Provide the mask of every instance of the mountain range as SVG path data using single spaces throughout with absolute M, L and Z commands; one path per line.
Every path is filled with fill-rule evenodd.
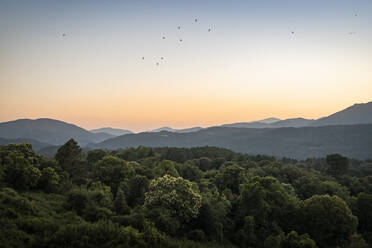
M 146 146 L 155 147 L 185 147 L 214 146 L 226 148 L 238 152 L 253 154 L 265 154 L 282 157 L 289 157 L 299 159 L 303 159 L 311 157 L 318 157 L 333 153 L 339 153 L 349 157 L 363 159 L 372 158 L 372 124 L 362 124 L 358 125 L 324 126 L 315 127 L 287 128 L 242 128 L 220 127 L 213 127 L 190 133 L 176 133 L 164 131 L 155 133 L 147 132 L 136 134 L 131 134 L 115 137 L 96 144 L 90 144 L 87 148 L 94 149 L 107 149 L 112 150 L 130 147 Z
M 174 129 L 170 127 L 163 127 L 149 131 L 152 132 L 159 132 L 164 131 L 178 133 L 183 133 L 196 132 L 204 128 L 200 127 L 195 127 L 183 129 Z
M 116 129 L 108 127 L 96 129 L 89 131 L 73 124 L 47 118 L 35 119 L 22 119 L 0 123 L 0 144 L 30 142 L 36 150 L 45 151 L 49 154 L 56 151 L 59 145 L 64 144 L 68 139 L 73 138 L 78 141 L 81 146 L 93 149 L 94 148 L 114 149 L 140 145 L 155 146 L 201 146 L 205 145 L 214 146 L 219 146 L 241 152 L 252 153 L 264 153 L 270 155 L 300 158 L 323 155 L 330 152 L 337 152 L 357 158 L 363 158 L 372 157 L 372 139 L 371 135 L 372 113 L 372 102 L 361 104 L 356 104 L 326 117 L 315 119 L 294 118 L 281 120 L 273 117 L 257 121 L 226 124 L 220 126 L 207 128 L 195 127 L 184 129 L 174 129 L 170 127 L 164 127 L 150 131 L 136 134 L 126 129 Z
M 134 133 L 132 131 L 124 129 L 113 128 L 109 127 L 105 127 L 103 128 L 102 128 L 90 130 L 89 131 L 96 134 L 99 133 L 105 133 L 114 136 L 118 136 L 128 134 Z
M 339 125 L 344 125 L 363 124 L 372 123 L 372 102 L 367 102 L 369 103 L 355 104 L 341 111 L 335 113 L 326 117 L 315 119 L 294 118 L 282 120 L 275 118 L 268 118 L 271 119 L 277 120 L 268 122 L 267 123 L 266 119 L 258 121 L 248 122 L 243 122 L 227 124 L 221 125 L 224 127 L 251 128 L 268 128 L 291 127 L 307 127 L 316 126 Z
M 34 120 L 28 119 L 20 119 L 18 120 L 0 123 L 0 137 L 8 139 L 17 139 L 24 138 L 37 140 L 37 141 L 54 145 L 60 145 L 64 143 L 72 137 L 78 141 L 81 145 L 85 145 L 89 143 L 95 142 L 99 142 L 113 137 L 114 136 L 104 133 L 99 133 L 95 134 L 73 124 L 71 124 L 61 121 L 52 119 L 44 118 Z

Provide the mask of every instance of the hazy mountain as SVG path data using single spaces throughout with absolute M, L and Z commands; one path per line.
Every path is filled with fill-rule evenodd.
M 240 122 L 236 123 L 226 124 L 221 125 L 222 127 L 226 127 L 245 128 L 270 128 L 272 124 L 281 121 L 280 119 L 271 117 L 272 118 L 268 118 L 256 121 L 248 122 Z
M 270 124 L 270 127 L 303 127 L 310 126 L 314 121 L 313 119 L 295 118 L 290 118 L 292 119 L 287 119 L 275 122 Z
M 0 137 L 11 139 L 26 138 L 33 139 L 54 145 L 64 144 L 68 139 L 73 138 L 77 140 L 81 145 L 83 145 L 94 142 L 99 142 L 107 138 L 107 136 L 103 138 L 101 134 L 97 135 L 75 125 L 71 124 L 65 122 L 46 118 L 31 120 L 33 119 L 20 119 L 18 120 L 0 123 Z
M 35 151 L 37 151 L 47 147 L 51 146 L 50 144 L 44 143 L 33 139 L 21 138 L 14 139 L 0 138 L 0 145 L 17 144 L 26 143 L 30 143 Z
M 49 158 L 53 158 L 56 154 L 58 150 L 61 146 L 49 146 L 38 150 L 34 149 L 37 153 Z
M 221 125 L 221 127 L 226 127 L 243 128 L 270 128 L 270 124 L 257 121 L 253 121 L 255 122 L 240 122 L 236 123 L 226 124 Z
M 277 156 L 283 156 L 301 159 L 311 157 L 320 157 L 332 153 L 339 153 L 349 157 L 363 159 L 368 158 L 372 158 L 372 124 L 364 125 L 329 126 L 315 127 L 289 128 L 268 128 L 264 129 L 242 128 L 214 127 L 190 133 L 177 133 L 164 131 L 155 133 L 148 132 L 119 136 L 91 146 L 90 148 L 95 148 L 116 149 L 128 147 L 136 147 L 141 145 L 155 147 L 165 147 L 163 146 L 178 147 L 215 146 L 230 149 L 234 151 L 252 154 L 265 154 Z
M 315 126 L 338 125 L 365 124 L 372 123 L 372 102 L 367 103 L 356 104 L 343 110 L 326 117 L 314 120 L 313 119 L 295 118 L 288 119 L 282 120 L 275 118 L 269 118 L 262 120 L 250 122 L 243 122 L 220 125 L 223 127 L 250 128 L 267 128 L 290 127 L 298 127 Z
M 335 113 L 329 116 L 318 119 L 312 123 L 313 126 L 336 125 L 344 125 L 359 124 L 372 123 L 372 102 L 367 102 L 369 103 L 356 104 L 341 111 Z
M 234 123 L 221 125 L 223 127 L 247 128 L 269 128 L 288 127 L 301 127 L 310 126 L 313 122 L 315 120 L 300 118 L 294 118 L 276 121 L 275 120 L 274 122 L 274 118 L 268 118 L 273 120 L 272 122 L 262 122 L 262 119 L 261 121 L 247 122 Z
M 259 122 L 269 124 L 274 123 L 282 120 L 277 118 L 272 117 L 271 118 L 267 118 L 262 120 L 257 121 Z
M 205 129 L 198 127 L 183 129 L 175 129 L 168 127 L 163 127 L 146 133 L 135 135 L 128 130 L 108 128 L 104 128 L 88 131 L 78 126 L 61 121 L 46 118 L 33 120 L 29 119 L 22 119 L 0 123 L 0 137 L 7 139 L 18 139 L 18 144 L 28 138 L 32 144 L 34 144 L 35 150 L 43 149 L 44 143 L 56 146 L 63 144 L 69 139 L 73 138 L 78 141 L 81 146 L 93 143 L 99 143 L 97 147 L 108 145 L 107 148 L 118 148 L 129 144 L 138 145 L 146 144 L 151 145 L 164 145 L 158 139 L 162 140 L 165 139 L 165 145 L 181 146 L 190 139 L 188 146 L 201 145 L 219 145 L 214 143 L 218 141 L 224 147 L 233 149 L 236 144 L 236 152 L 241 148 L 243 152 L 257 152 L 264 153 L 264 146 L 260 149 L 256 150 L 247 143 L 243 142 L 247 132 L 251 132 L 256 136 L 261 132 L 265 134 L 258 139 L 255 148 L 264 140 L 268 141 L 264 144 L 269 148 L 272 143 L 280 147 L 267 151 L 274 155 L 279 155 L 278 151 L 287 145 L 276 140 L 273 142 L 272 137 L 268 136 L 270 130 L 265 129 L 276 129 L 286 127 L 297 127 L 295 128 L 340 125 L 350 125 L 357 124 L 372 123 L 372 102 L 363 104 L 356 104 L 350 107 L 329 116 L 315 120 L 300 118 L 296 118 L 281 120 L 274 118 L 269 118 L 253 122 L 246 122 L 227 124 L 221 126 L 222 130 L 228 130 L 232 127 L 239 129 L 240 134 L 232 137 L 227 136 L 228 131 L 219 131 L 215 135 L 205 135 L 216 127 Z M 122 142 L 117 142 L 113 137 L 124 134 L 129 136 Z M 301 142 L 305 142 L 304 139 L 293 137 L 293 143 Z M 221 135 L 226 141 L 223 142 L 214 140 Z M 332 143 L 336 138 L 331 142 L 326 145 L 335 145 L 338 149 L 341 144 L 336 144 Z M 290 138 L 284 135 L 280 137 L 284 142 Z M 185 134 L 182 138 L 183 140 L 179 140 L 181 136 L 173 136 L 173 134 Z M 296 148 L 292 148 L 295 150 L 293 156 L 300 156 Z M 309 155 L 316 154 L 317 147 L 313 149 Z M 311 144 L 312 140 L 310 135 L 307 142 Z M 292 155 L 283 150 L 282 154 Z M 318 141 L 322 145 L 322 141 L 320 135 Z M 282 134 L 284 129 L 278 129 L 282 131 L 276 131 Z M 252 129 L 251 131 L 243 130 L 245 128 Z M 247 141 L 252 142 L 252 136 Z M 8 141 L 3 140 L 3 145 Z M 321 129 L 310 129 L 315 131 Z M 300 148 L 303 144 L 298 144 Z M 242 149 L 247 145 L 247 149 Z M 354 151 L 354 147 L 349 147 Z M 107 143 L 101 142 L 107 140 Z M 357 142 L 352 140 L 351 143 Z M 120 140 L 123 136 L 119 136 Z M 343 127 L 347 132 L 346 127 Z M 170 144 L 167 143 L 171 140 Z
M 102 128 L 90 130 L 89 131 L 93 133 L 105 133 L 114 136 L 119 136 L 121 135 L 133 133 L 132 131 L 124 129 L 120 129 L 108 127 L 103 127 L 105 128 Z
M 152 132 L 159 132 L 166 131 L 168 132 L 183 133 L 196 132 L 204 128 L 199 127 L 195 127 L 184 129 L 174 129 L 170 127 L 162 127 L 160 128 L 149 131 Z
M 99 132 L 97 133 L 93 133 L 95 137 L 95 142 L 100 142 L 105 140 L 111 138 L 118 136 L 121 136 L 119 135 L 114 135 L 103 132 Z

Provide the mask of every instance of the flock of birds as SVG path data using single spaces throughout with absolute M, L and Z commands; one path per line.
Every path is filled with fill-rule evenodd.
M 207 32 L 211 32 L 212 30 L 212 28 L 208 28 L 207 31 Z M 179 38 L 178 42 L 179 40 L 179 42 L 183 42 L 183 38 Z M 198 18 L 195 18 L 194 21 L 196 23 L 198 22 Z M 162 36 L 162 40 L 165 40 L 166 38 L 166 36 Z M 160 64 L 160 62 L 156 62 L 156 66 L 159 66 Z M 164 57 L 160 57 L 160 60 L 163 61 L 164 59 Z M 178 26 L 177 29 L 180 30 L 181 30 L 181 26 Z M 142 60 L 145 60 L 145 57 L 142 57 Z
M 164 61 L 164 57 L 160 57 L 160 61 L 158 61 L 157 63 L 156 61 L 156 66 L 159 66 L 161 61 Z M 354 35 L 357 33 L 355 32 L 349 32 L 348 35 Z M 67 35 L 66 33 L 62 33 L 62 37 L 66 37 Z M 207 32 L 211 32 L 212 30 L 212 28 L 208 28 L 207 31 Z M 181 38 L 179 38 L 178 42 L 183 42 L 183 39 Z M 293 35 L 295 34 L 295 31 L 291 31 L 290 34 Z M 196 23 L 198 22 L 198 18 L 195 18 L 194 21 Z M 166 38 L 166 36 L 162 36 L 162 40 L 165 40 Z M 181 26 L 177 26 L 177 29 L 180 30 L 181 30 Z M 354 14 L 354 17 L 358 17 L 358 14 Z M 145 58 L 143 55 L 142 60 L 145 60 Z

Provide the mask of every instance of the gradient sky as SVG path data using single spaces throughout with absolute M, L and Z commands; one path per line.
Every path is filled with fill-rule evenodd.
M 268 117 L 289 118 L 295 117 L 316 118 L 328 115 L 356 103 L 372 101 L 372 0 L 261 0 L 257 1 L 239 0 L 135 1 L 62 1 L 58 0 L 38 1 L 0 0 L 0 121 L 28 118 L 49 117 L 73 123 L 88 129 L 106 126 L 125 128 L 137 131 L 146 130 L 166 125 L 178 128 L 257 120 Z

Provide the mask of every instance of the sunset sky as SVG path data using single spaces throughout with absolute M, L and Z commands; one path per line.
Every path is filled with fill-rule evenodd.
M 286 118 L 298 117 L 317 118 L 331 114 L 355 103 L 372 101 L 372 0 L 259 0 L 255 1 L 241 0 L 190 0 L 112 1 L 0 0 L 0 122 L 23 118 L 35 118 L 48 117 L 72 123 L 88 129 L 108 126 L 139 131 L 165 126 L 180 128 L 256 120 L 269 117 Z

